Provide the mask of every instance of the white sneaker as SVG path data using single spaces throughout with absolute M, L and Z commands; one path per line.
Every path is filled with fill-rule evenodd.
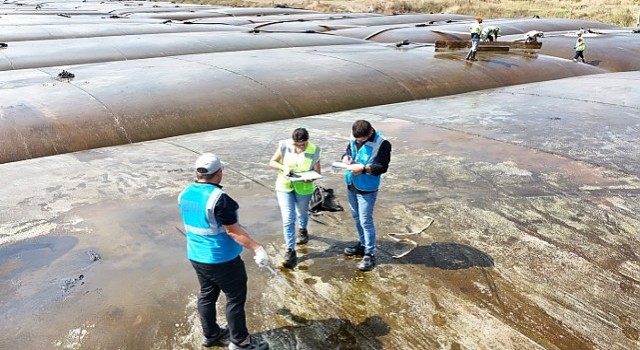
M 233 343 L 230 343 L 228 347 L 229 350 L 267 350 L 269 349 L 269 344 L 266 342 L 258 339 L 252 336 L 250 336 L 250 343 L 244 346 L 240 346 Z

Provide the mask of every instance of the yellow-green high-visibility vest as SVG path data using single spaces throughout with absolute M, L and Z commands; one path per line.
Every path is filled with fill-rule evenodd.
M 576 42 L 576 51 L 584 51 L 586 48 L 586 44 L 583 38 L 578 38 Z
M 292 139 L 280 141 L 279 145 L 282 157 L 279 162 L 295 172 L 302 172 L 312 170 L 313 166 L 319 161 L 321 152 L 320 148 L 308 141 L 305 151 L 302 153 L 296 153 Z M 313 193 L 314 189 L 314 183 L 301 181 L 299 182 L 293 182 L 280 171 L 276 181 L 276 189 L 279 191 L 289 192 L 295 190 L 297 194 L 304 195 L 309 195 Z

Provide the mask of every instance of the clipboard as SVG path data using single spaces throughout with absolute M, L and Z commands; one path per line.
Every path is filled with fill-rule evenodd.
M 323 178 L 323 176 L 315 171 L 311 170 L 311 171 L 293 173 L 290 177 L 290 181 L 294 182 L 307 181 L 315 180 Z

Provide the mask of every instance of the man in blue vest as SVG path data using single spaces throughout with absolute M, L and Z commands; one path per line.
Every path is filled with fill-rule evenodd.
M 187 239 L 187 256 L 196 272 L 200 286 L 200 292 L 198 298 L 198 309 L 204 337 L 203 346 L 208 347 L 222 345 L 229 341 L 229 350 L 240 349 L 263 350 L 270 348 L 267 343 L 251 336 L 248 332 L 246 324 L 245 305 L 247 293 L 247 275 L 244 263 L 240 256 L 243 247 L 253 250 L 255 254 L 254 259 L 259 266 L 268 266 L 269 259 L 264 248 L 250 237 L 243 227 L 239 225 L 237 212 L 239 204 L 224 192 L 220 183 L 223 175 L 223 164 L 217 156 L 211 153 L 204 153 L 195 161 L 196 181 L 183 190 L 178 199 Z M 221 327 L 217 324 L 216 303 L 221 291 L 226 295 L 226 317 L 229 328 Z
M 342 163 L 349 164 L 345 177 L 348 190 L 347 195 L 352 215 L 354 219 L 358 235 L 359 242 L 355 246 L 346 248 L 343 253 L 348 256 L 364 256 L 358 267 L 362 271 L 369 271 L 373 269 L 376 263 L 375 257 L 376 243 L 376 230 L 373 217 L 374 208 L 379 188 L 381 175 L 387 172 L 391 156 L 391 144 L 380 132 L 376 131 L 367 120 L 356 120 L 352 126 L 352 135 L 349 143 L 342 158 Z

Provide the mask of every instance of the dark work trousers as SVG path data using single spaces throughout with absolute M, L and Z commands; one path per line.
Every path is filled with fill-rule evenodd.
M 198 310 L 205 338 L 214 338 L 221 329 L 216 321 L 217 314 L 216 309 L 216 303 L 221 290 L 225 295 L 227 301 L 226 308 L 226 317 L 230 334 L 230 340 L 234 343 L 238 344 L 245 340 L 249 335 L 246 324 L 245 307 L 247 292 L 247 276 L 245 266 L 239 255 L 238 257 L 228 262 L 217 264 L 208 264 L 191 261 L 197 275 L 200 286 L 200 291 L 198 299 Z

